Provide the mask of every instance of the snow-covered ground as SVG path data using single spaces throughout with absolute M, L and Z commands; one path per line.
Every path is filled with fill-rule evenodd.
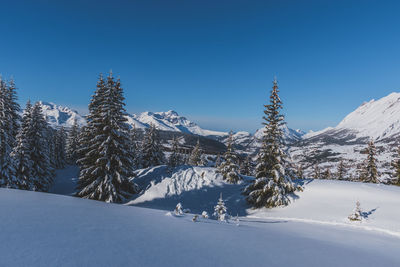
M 257 219 L 242 219 L 239 226 L 234 223 L 222 223 L 212 220 L 204 220 L 194 223 L 190 214 L 180 217 L 171 216 L 164 211 L 112 204 L 59 195 L 8 189 L 0 189 L 0 208 L 2 216 L 0 226 L 3 230 L 0 236 L 0 266 L 309 266 L 400 266 L 400 242 L 398 237 L 359 228 L 351 228 L 307 223 L 276 219 L 261 220 Z
M 302 180 L 304 191 L 296 194 L 289 206 L 280 208 L 252 210 L 247 205 L 240 190 L 253 178 L 247 177 L 238 185 L 226 184 L 214 168 L 182 166 L 171 171 L 165 165 L 136 171 L 138 176 L 133 180 L 142 188 L 142 192 L 125 205 L 118 205 L 51 194 L 4 189 L 0 189 L 0 206 L 2 217 L 0 224 L 5 231 L 0 236 L 0 266 L 42 266 L 124 266 L 128 265 L 145 266 L 346 266 L 400 266 L 400 187 L 342 181 L 318 180 Z M 193 214 L 200 214 L 204 210 L 211 214 L 219 196 L 222 192 L 229 213 L 233 216 L 239 215 L 239 227 L 233 219 L 224 224 L 211 219 L 202 219 L 198 222 L 192 222 Z M 77 173 L 76 166 L 58 171 L 52 193 L 71 195 L 74 191 Z M 351 222 L 346 218 L 354 210 L 356 201 L 360 201 L 365 219 L 361 222 Z M 184 208 L 190 209 L 190 213 L 178 218 L 170 213 L 180 201 Z

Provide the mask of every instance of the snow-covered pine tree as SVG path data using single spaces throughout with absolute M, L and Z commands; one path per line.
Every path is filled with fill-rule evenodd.
M 172 144 L 171 153 L 168 160 L 168 165 L 170 168 L 174 168 L 181 165 L 182 164 L 182 160 L 181 156 L 179 152 L 179 145 L 178 140 L 174 137 L 173 136 Z
M 368 154 L 365 168 L 365 177 L 363 181 L 363 182 L 378 183 L 378 173 L 376 163 L 376 148 L 372 139 L 368 144 L 367 150 L 367 154 Z
M 226 221 L 226 215 L 227 209 L 225 205 L 225 203 L 222 197 L 222 193 L 220 193 L 220 197 L 217 204 L 214 208 L 214 212 L 213 214 L 217 219 L 219 221 Z
M 16 140 L 16 144 L 11 155 L 13 160 L 14 166 L 14 176 L 15 180 L 8 187 L 19 189 L 24 189 L 26 190 L 33 189 L 33 182 L 31 174 L 31 171 L 33 163 L 30 157 L 31 150 L 30 146 L 32 142 L 28 139 L 29 135 L 32 104 L 28 101 L 22 118 L 21 125 L 18 132 Z
M 66 154 L 67 162 L 70 164 L 76 164 L 76 161 L 78 158 L 79 140 L 79 134 L 80 130 L 76 120 L 75 118 L 72 127 L 68 130 L 66 144 Z
M 202 151 L 200 147 L 200 143 L 199 138 L 196 145 L 193 149 L 189 157 L 189 165 L 196 166 L 200 166 L 201 164 Z
M 133 126 L 130 130 L 131 151 L 131 154 L 133 158 L 134 166 L 135 169 L 140 169 L 142 166 L 142 157 L 140 145 L 139 134 L 138 130 L 134 124 Z
M 320 179 L 321 177 L 320 169 L 318 165 L 319 164 L 315 164 L 313 167 L 313 179 Z
M 327 167 L 323 173 L 321 177 L 323 178 L 321 179 L 331 179 L 331 173 L 329 167 Z
M 250 155 L 247 155 L 242 163 L 240 167 L 240 174 L 248 176 L 251 176 L 252 174 L 252 170 L 251 159 Z
M 239 167 L 237 163 L 238 159 L 238 158 L 233 148 L 233 135 L 231 130 L 228 140 L 227 145 L 227 150 L 224 155 L 224 157 L 225 161 L 221 163 L 219 167 L 219 171 L 222 175 L 224 180 L 225 180 L 229 183 L 233 184 L 238 182 L 241 178 L 241 177 L 239 173 Z
M 123 91 L 119 79 L 115 81 L 111 71 L 105 82 L 102 76 L 100 76 L 96 92 L 89 106 L 88 124 L 80 141 L 81 148 L 78 154 L 84 156 L 77 161 L 80 167 L 80 173 L 77 196 L 87 198 L 109 202 L 122 202 L 128 199 L 133 194 L 137 192 L 135 186 L 129 179 L 133 173 L 133 162 L 129 150 L 130 140 L 125 115 Z
M 220 154 L 218 154 L 215 161 L 215 168 L 218 168 L 220 166 L 221 162 L 221 158 Z
M 338 167 L 337 168 L 336 178 L 339 180 L 345 180 L 346 174 L 346 168 L 343 160 L 342 159 L 339 163 Z
M 13 187 L 15 179 L 14 174 L 14 165 L 12 161 L 11 153 L 16 143 L 16 136 L 18 131 L 18 127 L 20 118 L 19 113 L 20 108 L 16 101 L 17 99 L 14 83 L 12 80 L 9 84 L 0 77 L 0 186 Z
M 28 130 L 26 134 L 29 142 L 30 154 L 30 158 L 32 162 L 31 174 L 32 180 L 32 190 L 37 191 L 47 191 L 49 188 L 53 180 L 53 170 L 49 156 L 50 155 L 49 146 L 49 127 L 44 117 L 41 106 L 38 101 L 31 109 L 31 117 L 29 123 Z
M 54 149 L 55 155 L 55 168 L 60 169 L 64 168 L 66 164 L 66 142 L 67 136 L 63 126 L 59 130 L 54 131 L 55 145 Z
M 7 90 L 7 94 L 9 109 L 9 115 L 11 119 L 10 129 L 9 129 L 12 135 L 13 139 L 12 141 L 16 142 L 16 137 L 18 133 L 21 119 L 20 113 L 21 109 L 20 106 L 17 101 L 18 101 L 15 83 L 13 79 L 11 79 L 8 83 Z M 15 144 L 14 142 L 13 147 Z
M 256 168 L 256 180 L 251 184 L 245 188 L 244 192 L 247 196 L 247 200 L 254 208 L 265 207 L 269 208 L 284 205 L 288 205 L 290 201 L 288 195 L 293 192 L 298 188 L 292 181 L 290 177 L 285 172 L 286 156 L 283 150 L 283 143 L 281 126 L 284 125 L 284 116 L 279 112 L 282 108 L 282 102 L 278 95 L 278 85 L 276 79 L 274 79 L 273 86 L 270 97 L 270 103 L 265 106 L 265 115 L 263 118 L 265 127 L 262 139 L 262 146 L 258 155 L 258 164 Z
M 158 131 L 154 125 L 152 125 L 146 130 L 142 144 L 141 152 L 142 160 L 142 167 L 145 168 L 156 166 L 164 164 L 165 160 L 164 155 L 162 151 L 162 146 L 160 142 L 159 132 Z
M 299 164 L 296 171 L 296 175 L 298 179 L 304 179 L 305 177 L 304 178 L 304 173 L 302 164 Z
M 391 164 L 393 169 L 392 177 L 393 179 L 392 184 L 394 184 L 400 186 L 400 146 L 397 151 L 397 158 L 394 159 Z

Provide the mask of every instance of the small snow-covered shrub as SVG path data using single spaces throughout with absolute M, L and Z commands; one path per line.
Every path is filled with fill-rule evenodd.
M 183 208 L 181 203 L 178 203 L 176 206 L 176 207 L 174 211 L 175 215 L 183 215 L 184 213 L 182 208 Z
M 207 212 L 205 211 L 203 211 L 202 214 L 202 218 L 207 219 L 209 218 L 209 216 Z
M 362 211 L 360 206 L 360 202 L 358 200 L 356 203 L 356 208 L 355 208 L 353 213 L 347 217 L 351 221 L 361 221 L 363 217 L 362 215 Z
M 226 215 L 227 209 L 224 202 L 222 198 L 222 193 L 221 193 L 217 204 L 214 209 L 214 214 L 213 214 L 218 220 L 219 221 L 226 221 Z

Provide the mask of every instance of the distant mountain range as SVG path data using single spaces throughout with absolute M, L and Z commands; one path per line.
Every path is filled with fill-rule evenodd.
M 366 158 L 364 152 L 368 141 L 372 139 L 376 142 L 378 153 L 378 167 L 384 178 L 389 176 L 391 171 L 390 162 L 397 152 L 397 148 L 400 144 L 400 93 L 393 93 L 378 100 L 373 100 L 366 102 L 349 114 L 335 127 L 331 127 L 315 132 L 305 133 L 300 130 L 293 130 L 285 125 L 282 129 L 284 133 L 284 140 L 288 148 L 289 155 L 295 163 L 303 165 L 306 174 L 310 175 L 314 166 L 318 164 L 322 171 L 328 167 L 334 173 L 339 161 L 344 160 L 350 175 L 356 175 L 357 165 Z M 144 129 L 153 124 L 160 130 L 185 136 L 191 146 L 196 140 L 195 135 L 213 141 L 208 143 L 208 147 L 218 146 L 218 152 L 223 148 L 222 143 L 226 144 L 229 133 L 204 129 L 172 110 L 165 112 L 145 112 L 138 114 L 127 115 L 128 124 L 139 129 Z M 44 114 L 52 127 L 70 127 L 75 119 L 81 126 L 85 124 L 85 118 L 75 111 L 66 107 L 59 106 L 53 103 L 41 102 Z M 235 132 L 233 137 L 236 148 L 239 152 L 254 153 L 259 149 L 263 129 L 260 129 L 253 134 L 243 131 Z M 168 139 L 173 135 L 163 134 Z
M 201 128 L 200 126 L 184 117 L 179 115 L 176 111 L 171 110 L 166 112 L 151 112 L 147 111 L 139 114 L 126 115 L 127 122 L 132 128 L 133 126 L 139 129 L 145 129 L 153 125 L 158 129 L 162 131 L 176 132 L 201 136 L 210 138 L 224 142 L 229 135 L 228 132 L 215 131 Z M 41 101 L 42 109 L 50 125 L 55 128 L 60 127 L 71 127 L 75 118 L 80 126 L 86 125 L 86 119 L 76 111 L 67 107 L 60 106 L 50 102 L 45 102 Z M 254 135 L 247 132 L 238 132 L 234 134 L 234 139 L 235 143 L 244 147 L 249 146 L 258 147 L 258 139 L 262 134 L 262 129 L 259 129 Z M 291 143 L 300 139 L 304 133 L 298 130 L 293 130 L 284 125 L 283 130 L 285 134 L 285 139 Z

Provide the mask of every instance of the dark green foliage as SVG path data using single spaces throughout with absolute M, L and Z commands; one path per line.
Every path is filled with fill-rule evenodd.
M 146 130 L 142 144 L 141 153 L 141 164 L 144 169 L 149 167 L 161 165 L 165 163 L 165 160 L 160 141 L 159 133 L 155 126 L 151 124 L 150 128 L 146 129 Z
M 362 179 L 363 182 L 378 183 L 378 173 L 376 163 L 376 148 L 373 141 L 372 140 L 368 143 L 367 154 L 367 159 L 365 167 L 365 176 L 363 180 Z
M 269 104 L 265 106 L 265 116 L 263 117 L 265 126 L 264 133 L 262 140 L 262 146 L 258 155 L 258 164 L 256 168 L 256 180 L 251 184 L 245 188 L 244 192 L 247 196 L 247 200 L 254 208 L 265 207 L 270 208 L 284 205 L 288 205 L 290 201 L 288 195 L 294 192 L 298 187 L 292 182 L 290 178 L 285 172 L 286 160 L 286 156 L 283 150 L 282 132 L 281 127 L 284 123 L 284 116 L 279 112 L 282 108 L 282 103 L 278 95 L 278 88 L 277 81 L 274 80 L 271 94 Z
M 220 164 L 219 167 L 219 171 L 222 175 L 224 180 L 225 180 L 229 183 L 233 183 L 231 184 L 237 183 L 240 179 L 241 181 L 241 177 L 239 174 L 238 158 L 236 154 L 233 149 L 233 145 L 232 132 L 230 132 L 227 145 L 227 150 L 224 155 L 224 157 L 225 161 Z
M 133 161 L 130 152 L 130 140 L 125 115 L 123 91 L 119 80 L 115 80 L 110 72 L 106 82 L 101 75 L 97 85 L 97 89 L 89 105 L 88 125 L 84 128 L 80 137 L 80 149 L 78 149 L 80 173 L 77 196 L 87 198 L 109 202 L 122 202 L 130 198 L 132 194 L 136 193 L 136 189 L 134 185 L 129 179 L 133 174 Z
M 201 166 L 202 161 L 201 156 L 202 158 L 202 151 L 200 147 L 200 141 L 198 140 L 196 145 L 193 149 L 189 157 L 189 165 L 196 166 Z

